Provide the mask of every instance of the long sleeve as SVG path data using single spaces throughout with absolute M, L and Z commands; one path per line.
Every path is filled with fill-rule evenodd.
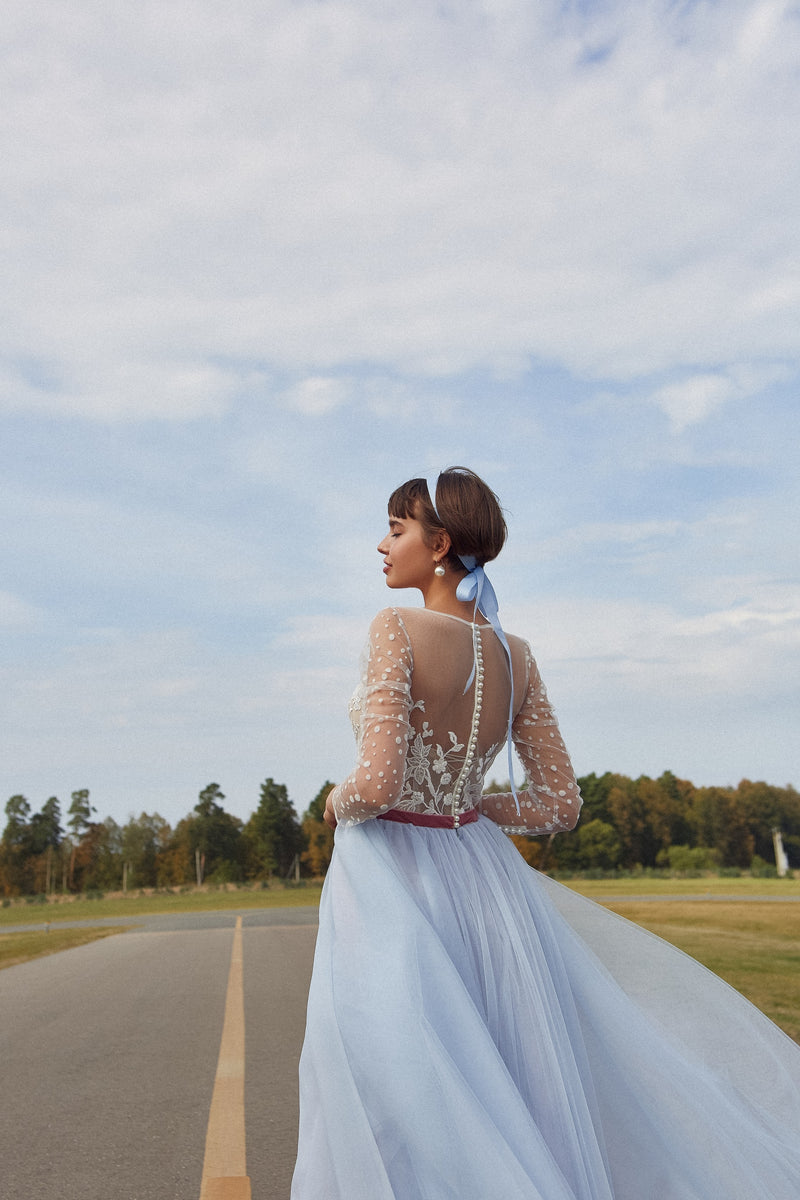
M 386 608 L 376 616 L 370 628 L 362 673 L 356 766 L 347 779 L 333 790 L 330 800 L 338 821 L 343 824 L 356 823 L 374 817 L 394 806 L 401 795 L 410 730 L 412 650 L 403 622 L 395 610 Z
M 507 832 L 539 834 L 571 829 L 576 825 L 582 802 L 573 768 L 537 666 L 526 644 L 527 684 L 525 699 L 512 725 L 512 741 L 526 774 L 524 789 L 518 789 L 520 815 L 517 810 L 512 792 L 484 795 L 481 810 Z

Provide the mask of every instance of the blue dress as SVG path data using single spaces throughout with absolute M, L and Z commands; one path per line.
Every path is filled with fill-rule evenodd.
M 373 622 L 353 714 L 358 740 L 357 768 L 333 795 L 339 826 L 323 895 L 300 1073 L 300 1133 L 291 1200 L 796 1200 L 800 1195 L 800 1048 L 733 990 L 685 954 L 530 869 L 503 831 L 509 827 L 541 832 L 574 826 L 580 802 L 571 768 L 535 665 L 525 644 L 511 638 L 516 695 L 523 697 L 514 721 L 514 742 L 527 773 L 518 816 L 513 796 L 481 796 L 485 774 L 502 738 L 509 670 L 490 630 L 425 610 L 388 609 Z M 440 822 L 438 827 L 376 818 L 383 812 Z

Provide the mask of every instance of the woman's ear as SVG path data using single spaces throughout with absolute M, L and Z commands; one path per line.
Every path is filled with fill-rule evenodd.
M 450 551 L 452 543 L 449 535 L 445 530 L 439 529 L 434 536 L 432 549 L 442 557 L 446 557 Z

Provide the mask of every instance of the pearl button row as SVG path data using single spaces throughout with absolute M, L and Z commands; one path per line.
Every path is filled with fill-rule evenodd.
M 475 695 L 471 729 L 464 761 L 452 795 L 452 814 L 454 829 L 459 830 L 460 816 L 457 810 L 465 781 L 473 765 L 476 750 L 484 684 L 484 665 L 480 632 L 476 623 L 473 627 L 473 649 L 475 672 Z

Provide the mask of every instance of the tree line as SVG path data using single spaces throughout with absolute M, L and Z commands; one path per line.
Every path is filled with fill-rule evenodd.
M 6 823 L 0 844 L 0 896 L 42 896 L 210 884 L 268 882 L 274 878 L 323 877 L 333 852 L 333 833 L 323 821 L 325 799 L 333 785 L 327 780 L 300 819 L 284 785 L 267 778 L 261 785 L 258 805 L 246 822 L 224 811 L 225 796 L 217 782 L 203 788 L 192 811 L 172 828 L 160 815 L 143 813 L 121 825 L 109 817 L 99 822 L 87 788 L 74 791 L 65 814 L 54 795 L 35 812 L 24 795 L 11 796 L 5 807 Z M 791 868 L 800 867 L 800 794 L 793 788 L 743 780 L 735 787 L 698 787 L 667 772 L 655 779 L 644 776 L 635 779 L 609 772 L 579 779 L 584 801 L 580 822 L 572 834 L 550 838 L 512 838 L 530 864 L 556 873 L 768 869 L 774 863 L 773 830 L 780 829 Z M 492 784 L 488 791 L 507 790 L 507 785 Z
M 635 779 L 609 772 L 599 776 L 593 773 L 579 779 L 584 804 L 576 831 L 570 835 L 526 844 L 515 838 L 522 853 L 532 865 L 559 872 L 633 872 L 662 869 L 680 873 L 714 870 L 726 872 L 775 870 L 773 831 L 779 829 L 791 868 L 800 867 L 800 793 L 792 786 L 780 787 L 744 779 L 735 787 L 697 787 L 667 771 L 655 780 L 645 775 Z
M 0 894 L 4 896 L 69 894 L 254 881 L 288 876 L 292 871 L 310 873 L 307 835 L 284 786 L 268 777 L 261 785 L 258 806 L 245 823 L 224 809 L 225 796 L 217 783 L 209 783 L 200 793 L 194 809 L 173 827 L 158 814 L 143 813 L 121 825 L 110 817 L 98 822 L 88 788 L 73 792 L 63 823 L 59 798 L 51 796 L 37 813 L 24 795 L 13 795 L 5 805 L 6 825 L 0 843 Z M 325 785 L 321 801 L 312 802 L 309 812 L 324 811 L 324 798 L 332 784 Z

